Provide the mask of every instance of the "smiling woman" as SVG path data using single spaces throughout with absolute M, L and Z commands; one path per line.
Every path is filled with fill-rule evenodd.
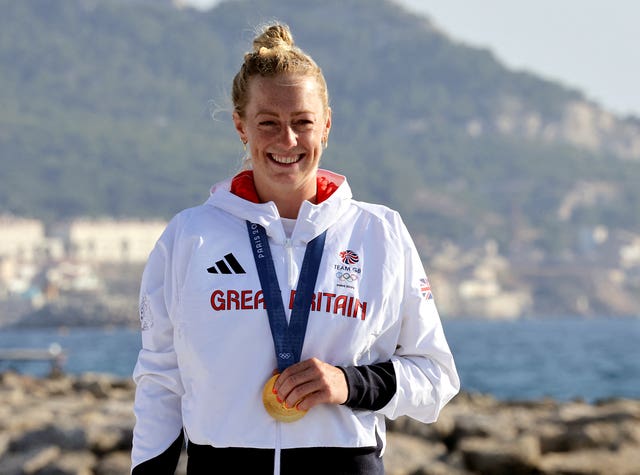
M 327 87 L 321 70 L 313 60 L 295 45 L 288 28 L 279 26 L 269 29 L 254 41 L 254 51 L 245 55 L 245 61 L 233 82 L 232 98 L 234 105 L 233 121 L 242 142 L 249 145 L 250 154 L 247 158 L 254 170 L 253 177 L 256 190 L 261 201 L 274 201 L 282 218 L 296 218 L 300 204 L 305 200 L 315 202 L 316 188 L 316 176 L 323 149 L 328 142 L 328 137 L 331 126 L 331 110 L 329 106 Z
M 214 185 L 207 203 L 178 213 L 171 221 L 150 256 L 141 282 L 142 346 L 133 376 L 137 384 L 132 474 L 173 474 L 186 435 L 189 475 L 210 474 L 215 466 L 231 465 L 237 473 L 267 474 L 332 473 L 377 475 L 384 473 L 385 419 L 406 415 L 424 422 L 434 422 L 445 404 L 459 391 L 460 382 L 432 295 L 423 291 L 427 277 L 414 244 L 398 213 L 383 206 L 353 200 L 346 177 L 318 168 L 332 125 L 326 83 L 318 65 L 295 44 L 287 25 L 274 24 L 259 34 L 233 82 L 234 126 L 248 153 L 245 171 Z

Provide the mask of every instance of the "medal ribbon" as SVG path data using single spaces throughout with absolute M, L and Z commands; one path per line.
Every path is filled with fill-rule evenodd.
M 300 361 L 310 309 L 326 235 L 326 230 L 307 244 L 296 291 L 289 323 L 287 321 L 281 293 L 265 229 L 261 225 L 247 221 L 247 227 L 262 289 L 274 344 L 279 372 Z

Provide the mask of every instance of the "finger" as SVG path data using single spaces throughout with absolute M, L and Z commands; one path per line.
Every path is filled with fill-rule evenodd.
M 327 402 L 326 398 L 319 392 L 315 392 L 308 395 L 296 404 L 296 408 L 300 410 L 307 411 L 313 407 L 317 405 L 322 404 Z
M 303 368 L 291 369 L 294 367 L 290 367 L 279 376 L 274 387 L 278 396 L 283 399 L 289 399 L 297 395 L 300 398 L 312 391 L 314 388 L 307 388 L 305 392 L 303 388 L 307 385 L 313 382 L 314 378 L 313 372 L 311 372 L 307 369 Z
M 299 386 L 298 386 L 291 391 L 284 400 L 285 407 L 290 408 L 298 406 L 304 400 L 311 395 L 316 394 L 322 393 L 322 391 L 314 391 L 312 387 L 316 386 L 312 383 L 309 383 Z
M 274 386 L 275 390 L 280 393 L 287 394 L 296 386 L 300 384 L 303 384 L 313 379 L 315 371 L 314 369 L 317 365 L 317 363 L 311 360 L 304 360 L 306 361 L 299 362 L 285 369 L 276 382 Z
M 275 389 L 279 401 L 286 403 L 287 407 L 291 407 L 308 398 L 301 407 L 308 408 L 321 403 L 343 404 L 348 396 L 348 389 L 345 375 L 341 369 L 324 362 L 315 357 L 293 365 L 285 370 L 283 372 L 276 382 Z
M 338 368 L 327 365 L 322 373 L 313 378 L 307 382 L 296 386 L 284 397 L 288 407 L 298 403 L 305 402 L 300 407 L 307 409 L 317 404 L 325 403 L 340 404 L 344 403 L 348 396 L 348 390 L 344 373 Z
M 294 404 L 301 410 L 308 410 L 314 406 L 320 404 L 330 404 L 328 403 L 338 404 L 343 403 L 346 399 L 348 391 L 342 391 L 340 385 L 335 382 L 325 374 L 322 378 L 316 379 L 307 384 L 296 387 L 290 394 L 287 400 L 288 407 L 290 399 L 296 401 Z

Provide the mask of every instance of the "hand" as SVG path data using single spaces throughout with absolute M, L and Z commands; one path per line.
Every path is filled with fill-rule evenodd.
M 348 398 L 348 388 L 345 376 L 342 370 L 316 358 L 312 358 L 295 364 L 284 370 L 275 383 L 274 388 L 279 399 L 285 401 L 286 407 L 292 408 L 295 404 L 302 410 L 308 410 L 316 405 L 325 403 L 330 404 L 343 404 Z

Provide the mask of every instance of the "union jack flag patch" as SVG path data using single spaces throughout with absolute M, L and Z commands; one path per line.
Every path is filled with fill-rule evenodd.
M 430 283 L 428 279 L 426 278 L 421 278 L 420 281 L 420 291 L 422 295 L 426 300 L 430 300 L 433 299 L 433 295 L 431 289 Z

